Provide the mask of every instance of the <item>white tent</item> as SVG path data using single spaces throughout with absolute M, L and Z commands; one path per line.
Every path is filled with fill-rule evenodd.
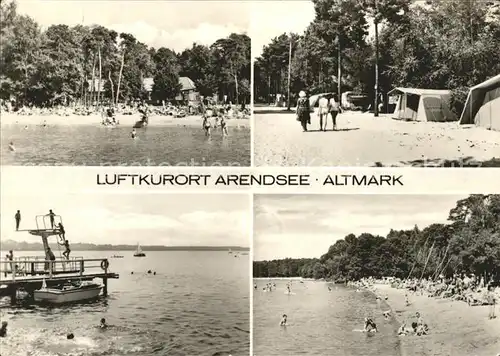
M 500 74 L 486 81 L 471 88 L 468 95 L 460 120 L 460 124 L 473 124 L 492 130 L 500 131 Z
M 425 121 L 440 122 L 457 121 L 457 116 L 450 110 L 449 105 L 451 91 L 447 90 L 422 89 L 410 88 L 395 88 L 388 93 L 389 96 L 398 95 L 398 99 L 393 116 L 394 119 L 413 121 Z

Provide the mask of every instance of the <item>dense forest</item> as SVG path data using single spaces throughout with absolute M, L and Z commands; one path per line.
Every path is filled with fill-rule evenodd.
M 254 261 L 253 266 L 254 277 L 284 277 L 325 278 L 338 281 L 357 280 L 368 277 L 429 278 L 435 278 L 441 274 L 449 276 L 455 273 L 469 273 L 483 277 L 487 280 L 500 280 L 500 195 L 472 195 L 465 199 L 458 201 L 449 213 L 449 224 L 433 224 L 422 229 L 416 226 L 412 230 L 402 231 L 391 230 L 386 237 L 364 233 L 358 236 L 350 234 L 334 243 L 324 255 L 317 259 L 290 259 L 267 261 Z
M 195 43 L 179 54 L 168 48 L 151 48 L 128 33 L 119 33 L 99 25 L 89 26 L 71 26 L 55 24 L 43 31 L 34 19 L 17 13 L 16 1 L 1 0 L 0 5 L 0 65 L 2 69 L 0 76 L 0 99 L 16 99 L 18 103 L 50 106 L 78 101 L 82 103 L 123 102 L 133 99 L 146 98 L 143 78 L 154 78 L 151 96 L 156 101 L 172 99 L 180 92 L 179 76 L 186 76 L 193 80 L 197 89 L 202 96 L 225 95 L 234 103 L 250 100 L 250 38 L 244 34 L 234 34 L 218 40 L 209 47 Z
M 272 95 L 279 93 L 286 95 L 288 86 L 289 49 L 291 45 L 291 93 L 295 94 L 304 89 L 312 93 L 325 92 L 344 92 L 350 90 L 365 93 L 374 99 L 376 69 L 379 74 L 378 91 L 385 94 L 397 86 L 433 89 L 449 89 L 453 91 L 452 109 L 460 114 L 468 88 L 500 73 L 500 7 L 499 1 L 471 0 L 435 0 L 419 1 L 417 7 L 414 0 L 314 0 L 315 17 L 303 35 L 283 34 L 273 39 L 263 50 L 262 54 L 254 64 L 255 75 L 254 94 L 256 102 L 272 102 Z M 368 36 L 370 25 L 375 25 L 377 35 Z

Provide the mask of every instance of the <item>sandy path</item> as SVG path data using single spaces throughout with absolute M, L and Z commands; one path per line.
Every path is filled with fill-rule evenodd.
M 2 112 L 1 115 L 1 122 L 2 126 L 7 125 L 41 125 L 45 120 L 48 125 L 100 125 L 102 120 L 100 115 L 79 116 L 79 115 L 64 116 L 54 115 L 20 115 Z M 149 126 L 180 126 L 201 127 L 202 123 L 202 119 L 200 115 L 194 116 L 190 116 L 182 118 L 175 118 L 171 116 L 166 116 L 152 115 L 149 120 Z M 124 115 L 118 114 L 116 117 L 122 126 L 133 126 L 140 118 L 139 114 L 129 115 Z M 247 119 L 226 119 L 228 127 L 250 127 L 250 120 Z
M 337 119 L 338 131 L 319 132 L 319 119 L 313 114 L 309 133 L 302 132 L 300 125 L 295 119 L 295 115 L 271 110 L 267 113 L 260 113 L 256 109 L 254 126 L 255 148 L 255 165 L 260 166 L 370 166 L 378 165 L 389 166 L 438 166 L 447 160 L 456 160 L 471 165 L 470 161 L 483 162 L 497 158 L 500 165 L 500 132 L 486 130 L 481 128 L 459 125 L 455 123 L 409 122 L 394 120 L 387 115 L 375 118 L 370 114 L 348 112 L 339 115 Z M 333 126 L 330 120 L 328 130 Z
M 423 336 L 401 336 L 403 356 L 496 356 L 500 354 L 500 316 L 492 320 L 488 320 L 488 306 L 468 306 L 466 303 L 447 299 L 437 299 L 424 296 L 409 294 L 410 306 L 406 307 L 404 295 L 406 290 L 392 288 L 388 285 L 375 285 L 380 296 L 388 296 L 387 303 L 391 306 L 394 316 L 399 323 L 406 321 L 408 326 L 414 318 L 415 312 L 420 312 L 424 321 L 429 327 L 429 335 Z M 497 316 L 500 311 L 497 305 Z

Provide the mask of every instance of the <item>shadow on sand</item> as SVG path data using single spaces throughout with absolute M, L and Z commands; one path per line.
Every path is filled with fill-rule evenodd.
M 454 160 L 438 159 L 425 160 L 401 161 L 397 164 L 393 165 L 389 164 L 384 164 L 380 162 L 376 162 L 372 167 L 399 167 L 403 166 L 410 167 L 428 167 L 455 168 L 483 168 L 500 167 L 500 158 L 493 158 L 489 160 L 485 161 L 479 161 L 472 157 L 467 157 L 463 158 Z
M 253 113 L 256 114 L 296 114 L 295 110 L 294 109 L 288 110 L 285 108 L 274 109 L 262 108 L 254 108 Z
M 327 129 L 326 131 L 318 130 L 320 129 L 312 130 L 310 129 L 306 132 L 343 132 L 359 130 L 361 128 L 345 128 L 343 129 L 335 129 L 337 130 Z

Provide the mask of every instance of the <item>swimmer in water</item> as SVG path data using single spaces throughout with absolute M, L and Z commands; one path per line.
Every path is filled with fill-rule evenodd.
M 280 326 L 286 326 L 287 320 L 287 315 L 285 314 L 284 313 L 280 322 Z
M 27 130 L 28 129 L 28 125 L 25 125 L 24 130 Z
M 16 151 L 15 147 L 13 142 L 10 142 L 9 145 L 9 150 L 12 152 Z
M 73 333 L 69 333 L 68 335 L 67 333 L 67 339 L 70 340 L 74 339 L 74 334 Z
M 0 337 L 6 337 L 7 335 L 7 328 L 8 324 L 7 321 L 3 321 L 0 329 Z
M 406 323 L 403 322 L 398 330 L 398 335 L 402 336 L 406 335 L 410 332 L 407 328 L 406 330 Z
M 386 320 L 389 319 L 390 315 L 391 315 L 391 311 L 390 310 L 388 311 L 383 312 L 383 315 Z
M 135 129 L 133 129 L 131 133 L 131 138 L 134 139 L 137 137 L 137 134 Z
M 44 120 L 42 126 L 45 128 L 48 126 L 46 120 Z
M 102 329 L 106 328 L 109 326 L 106 323 L 106 322 L 105 318 L 101 318 L 100 322 L 100 326 L 98 326 Z
M 223 137 L 226 136 L 228 136 L 227 124 L 224 118 L 224 116 L 222 116 L 221 119 L 220 124 Z
M 365 318 L 365 322 L 364 331 L 367 332 L 378 332 L 377 327 L 376 325 L 371 318 Z

